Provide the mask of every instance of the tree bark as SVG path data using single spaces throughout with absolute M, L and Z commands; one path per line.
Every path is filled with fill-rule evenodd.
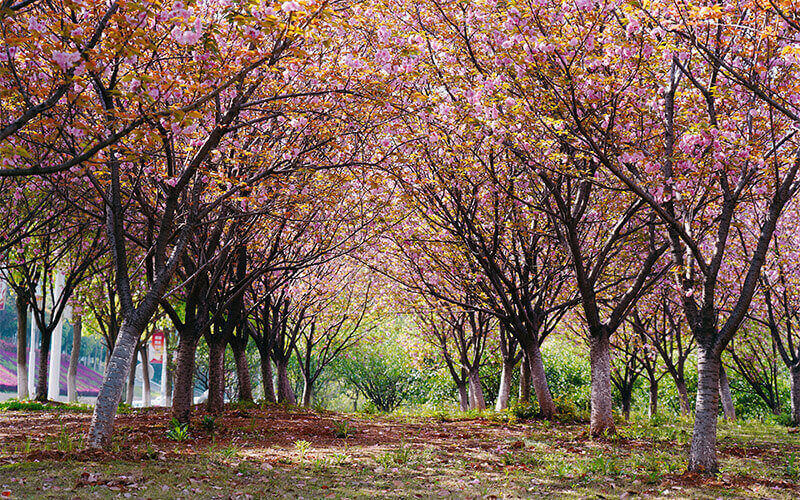
M 622 392 L 621 396 L 622 410 L 623 417 L 626 421 L 630 421 L 630 414 L 632 398 L 632 391 L 626 390 Z
M 690 401 L 686 384 L 684 378 L 679 378 L 675 380 L 676 387 L 678 392 L 681 415 L 685 417 L 690 415 L 691 411 Z
M 467 383 L 465 382 L 457 385 L 461 410 L 465 412 L 469 410 L 469 396 L 468 392 Z
M 19 400 L 25 400 L 29 398 L 28 385 L 28 344 L 27 339 L 28 327 L 27 302 L 24 297 L 18 295 L 15 303 L 17 315 L 17 396 Z
M 239 401 L 253 402 L 252 384 L 251 377 L 245 350 L 238 342 L 231 342 L 237 372 L 238 388 L 238 397 Z
M 616 431 L 613 419 L 613 408 L 611 370 L 610 339 L 608 335 L 604 333 L 590 335 L 590 344 L 591 386 L 591 402 L 590 433 L 593 437 L 597 437 L 609 434 L 614 434 Z
M 707 473 L 715 473 L 719 470 L 716 455 L 717 418 L 719 403 L 719 392 L 720 364 L 719 357 L 715 356 L 711 350 L 701 347 L 698 353 L 698 388 L 696 400 L 696 413 L 692 440 L 690 449 L 689 470 L 694 472 Z
M 182 423 L 188 423 L 190 418 L 191 410 L 193 404 L 194 390 L 194 381 L 195 359 L 198 338 L 190 335 L 184 335 L 183 338 L 179 338 L 178 350 L 176 364 L 177 362 L 174 384 L 175 382 L 172 405 L 172 416 Z
M 144 407 L 152 407 L 151 392 L 149 363 L 147 346 L 145 344 L 140 351 L 140 358 L 142 365 L 142 375 L 143 383 L 142 388 L 143 394 L 142 398 Z
M 67 376 L 67 383 L 68 403 L 76 403 L 78 400 L 78 396 L 76 386 L 77 368 L 79 361 L 81 343 L 82 329 L 82 320 L 81 315 L 76 315 L 73 327 L 73 339 Z
M 278 402 L 282 403 L 286 403 L 290 405 L 296 405 L 297 401 L 288 376 L 288 368 L 287 363 L 283 362 L 279 363 L 276 363 L 278 382 Z
M 502 367 L 500 383 L 495 409 L 497 411 L 501 411 L 507 409 L 510 396 L 512 381 L 512 374 L 516 363 L 504 361 Z
M 271 362 L 269 353 L 260 352 L 260 362 L 263 398 L 270 403 L 276 403 L 277 401 L 274 385 Z
M 727 420 L 732 421 L 736 420 L 736 416 L 735 407 L 732 398 L 729 382 L 726 371 L 723 364 L 720 362 L 719 387 L 719 393 L 724 415 Z
M 655 417 L 658 413 L 658 386 L 659 384 L 657 380 L 651 380 L 649 387 L 649 415 L 651 418 Z
M 216 342 L 209 346 L 209 373 L 208 396 L 206 403 L 206 408 L 208 412 L 218 414 L 223 412 L 224 408 L 225 380 L 225 358 L 226 344 L 221 342 Z
M 791 418 L 792 424 L 796 426 L 800 425 L 800 364 L 795 364 L 790 371 L 790 388 L 791 410 Z
M 47 401 L 48 387 L 49 359 L 52 340 L 52 331 L 40 331 L 41 337 L 39 360 L 39 364 L 37 372 L 36 391 L 35 401 L 43 402 Z
M 531 391 L 531 375 L 530 364 L 528 360 L 528 356 L 524 354 L 520 369 L 520 370 L 518 400 L 523 403 L 526 403 L 530 401 Z
M 306 408 L 311 408 L 312 388 L 312 383 L 308 377 L 304 377 L 304 381 L 302 396 L 302 406 Z
M 526 349 L 526 355 L 530 368 L 530 380 L 536 395 L 541 415 L 545 418 L 552 419 L 556 414 L 556 408 L 554 404 L 547 380 L 541 356 L 541 352 L 538 342 L 532 342 Z
M 481 411 L 485 410 L 486 408 L 485 400 L 478 370 L 477 368 L 469 371 L 468 382 L 472 396 L 472 400 L 471 409 Z
M 162 388 L 165 398 L 164 397 L 166 407 L 171 407 L 173 399 L 173 372 L 171 368 L 172 362 L 172 351 L 167 347 L 165 350 L 165 358 L 162 366 L 162 370 L 164 374 L 164 385 Z M 164 343 L 167 343 L 167 336 L 165 335 Z
M 113 430 L 114 420 L 128 373 L 132 362 L 138 340 L 145 326 L 139 325 L 125 319 L 120 328 L 118 339 L 108 361 L 103 383 L 97 398 L 87 442 L 87 446 L 91 448 L 102 448 L 108 446 Z
M 135 375 L 137 365 L 136 360 L 138 353 L 138 349 L 134 351 L 133 356 L 128 374 L 126 397 L 126 403 L 128 406 L 132 406 L 135 393 Z

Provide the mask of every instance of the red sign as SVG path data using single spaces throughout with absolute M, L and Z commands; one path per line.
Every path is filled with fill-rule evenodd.
M 153 334 L 150 339 L 152 351 L 151 358 L 151 363 L 161 363 L 162 361 L 164 345 L 165 337 L 165 332 L 160 330 L 156 330 Z

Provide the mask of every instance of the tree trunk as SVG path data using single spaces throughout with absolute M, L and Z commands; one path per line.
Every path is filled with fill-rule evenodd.
M 622 411 L 623 417 L 626 421 L 630 421 L 630 414 L 632 398 L 632 388 L 628 389 L 626 388 L 621 395 Z
M 681 377 L 675 380 L 676 387 L 678 392 L 681 415 L 685 417 L 690 415 L 691 409 L 689 397 L 687 388 L 686 383 L 684 378 Z
M 296 398 L 288 376 L 288 363 L 284 362 L 276 363 L 278 379 L 278 402 L 282 403 L 286 403 L 290 405 L 296 405 Z
M 727 420 L 732 421 L 736 420 L 736 416 L 735 407 L 733 402 L 728 379 L 726 371 L 723 364 L 720 362 L 719 389 L 719 393 L 724 415 Z
M 47 401 L 48 387 L 49 361 L 52 338 L 52 331 L 41 331 L 41 338 L 39 358 L 39 362 L 36 385 L 36 395 L 35 400 L 38 401 L 43 402 Z
M 464 382 L 457 385 L 459 396 L 459 401 L 461 410 L 465 412 L 469 410 L 469 396 L 468 391 L 467 384 L 468 383 Z
M 238 397 L 239 401 L 253 402 L 252 383 L 245 349 L 237 342 L 232 342 L 231 345 L 232 346 L 237 373 L 238 387 Z
M 142 378 L 143 382 L 142 389 L 143 394 L 142 398 L 144 407 L 148 407 L 152 406 L 151 399 L 150 370 L 147 345 L 144 345 L 140 351 L 140 357 L 142 365 Z
M 88 435 L 87 446 L 91 448 L 102 448 L 107 446 L 110 442 L 115 417 L 125 381 L 133 359 L 134 351 L 145 325 L 139 325 L 125 319 L 120 327 L 119 336 L 108 362 L 106 372 L 96 402 L 91 425 Z
M 190 418 L 191 410 L 193 404 L 194 390 L 194 381 L 195 359 L 198 338 L 185 335 L 179 338 L 178 350 L 176 363 L 177 363 L 174 383 L 175 383 L 173 395 L 172 408 L 172 416 L 182 423 L 188 423 Z
M 689 471 L 704 473 L 716 473 L 718 469 L 716 454 L 717 419 L 719 400 L 720 360 L 708 349 L 701 347 L 698 353 L 698 387 L 695 410 L 696 414 L 690 451 L 689 466 Z
M 76 386 L 77 368 L 79 361 L 82 331 L 82 319 L 80 315 L 76 315 L 73 327 L 73 339 L 67 376 L 67 383 L 68 403 L 76 403 L 78 400 L 78 396 Z
M 17 324 L 17 395 L 19 400 L 25 400 L 29 398 L 28 385 L 28 344 L 27 340 L 28 328 L 27 303 L 23 297 L 18 296 L 16 300 Z
M 597 437 L 609 434 L 614 434 L 616 431 L 613 419 L 613 404 L 612 393 L 610 345 L 610 337 L 604 333 L 597 335 L 591 335 L 590 340 L 591 390 L 591 402 L 590 433 L 593 437 Z
M 652 380 L 651 378 L 649 388 L 649 416 L 652 418 L 656 416 L 658 412 L 658 387 L 659 383 L 658 380 Z
M 512 380 L 512 375 L 515 365 L 513 362 L 504 360 L 501 373 L 500 384 L 495 409 L 497 411 L 501 411 L 507 409 L 510 395 Z
M 541 356 L 540 346 L 537 342 L 532 342 L 526 350 L 526 355 L 530 368 L 530 380 L 537 398 L 540 411 L 543 417 L 549 419 L 555 417 L 556 413 L 556 408 L 549 388 Z
M 136 361 L 138 350 L 134 350 L 133 356 L 130 369 L 128 375 L 127 386 L 126 399 L 126 403 L 128 406 L 132 406 L 135 393 L 135 379 L 137 363 Z
M 269 353 L 260 352 L 260 362 L 263 398 L 270 403 L 276 403 L 277 401 L 273 380 L 272 368 Z
M 171 367 L 172 363 L 172 351 L 167 347 L 165 350 L 165 358 L 164 363 L 162 366 L 162 370 L 165 376 L 164 381 L 164 387 L 161 388 L 164 392 L 165 399 L 165 407 L 172 407 L 173 395 L 173 372 Z M 165 334 L 165 343 L 167 342 L 167 338 Z
M 800 364 L 795 364 L 790 371 L 790 389 L 791 411 L 791 420 L 794 426 L 800 425 Z
M 531 389 L 531 375 L 530 364 L 528 360 L 528 356 L 524 354 L 520 368 L 519 387 L 518 398 L 519 402 L 526 403 L 530 401 Z
M 306 408 L 311 408 L 312 388 L 312 383 L 308 377 L 304 377 L 304 381 L 302 396 L 302 406 Z
M 209 373 L 208 396 L 206 403 L 206 408 L 208 412 L 218 414 L 223 412 L 224 408 L 225 380 L 225 358 L 226 344 L 221 342 L 216 342 L 209 346 Z
M 483 391 L 478 370 L 477 368 L 469 371 L 468 382 L 472 396 L 471 409 L 480 411 L 484 411 L 486 407 Z

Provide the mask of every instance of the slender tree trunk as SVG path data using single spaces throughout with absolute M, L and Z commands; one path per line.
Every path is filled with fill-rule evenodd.
M 716 453 L 717 419 L 719 400 L 720 361 L 710 350 L 701 346 L 698 353 L 698 387 L 695 410 L 696 414 L 690 451 L 689 466 L 689 471 L 704 473 L 716 473 L 718 469 Z
M 312 383 L 308 377 L 304 376 L 303 384 L 302 401 L 302 406 L 306 408 L 311 408 L 312 390 Z
M 165 376 L 164 379 L 164 387 L 163 387 L 165 398 L 165 407 L 172 407 L 173 395 L 173 372 L 171 367 L 172 363 L 172 350 L 167 347 L 165 357 L 164 363 L 162 366 L 162 370 Z M 167 342 L 166 334 L 165 336 L 165 342 Z
M 626 421 L 630 421 L 630 414 L 632 398 L 632 388 L 627 388 L 621 393 L 622 412 L 623 416 Z
M 147 347 L 145 344 L 140 351 L 140 359 L 142 364 L 143 394 L 143 406 L 148 407 L 152 406 L 151 399 L 150 370 Z
M 678 392 L 681 415 L 685 417 L 690 415 L 691 411 L 690 401 L 688 391 L 684 377 L 680 377 L 675 380 L 676 387 Z
M 590 337 L 591 390 L 591 401 L 590 434 L 595 437 L 616 433 L 613 417 L 613 404 L 612 393 L 610 345 L 609 335 L 602 333 Z
M 651 378 L 649 388 L 649 415 L 651 418 L 655 417 L 658 413 L 658 387 L 659 383 L 658 380 L 652 379 Z
M 800 425 L 800 364 L 795 364 L 790 370 L 790 389 L 791 411 L 791 420 L 794 426 Z
M 459 400 L 461 411 L 465 412 L 469 410 L 469 396 L 468 392 L 467 383 L 463 382 L 464 383 L 457 383 L 457 387 L 459 396 Z
M 556 413 L 556 408 L 548 384 L 542 360 L 540 348 L 538 342 L 532 342 L 526 350 L 527 357 L 530 368 L 530 380 L 537 398 L 540 411 L 543 417 L 549 419 L 555 417 Z
M 273 380 L 273 376 L 271 362 L 269 353 L 260 352 L 260 362 L 263 398 L 270 403 L 276 403 L 277 401 Z
M 128 320 L 124 320 L 120 328 L 119 335 L 113 351 L 108 361 L 103 383 L 97 398 L 86 445 L 91 448 L 102 448 L 107 446 L 110 442 L 115 417 L 122 393 L 122 390 L 132 362 L 135 348 L 144 326 Z
M 278 402 L 285 403 L 292 405 L 296 405 L 297 401 L 288 376 L 288 362 L 280 362 L 276 364 L 278 380 Z
M 132 406 L 135 393 L 135 379 L 137 363 L 136 360 L 138 352 L 137 353 L 138 349 L 134 351 L 130 369 L 128 375 L 127 386 L 126 399 L 126 403 L 128 406 Z
M 208 412 L 218 414 L 223 412 L 224 408 L 225 380 L 225 358 L 226 344 L 221 342 L 214 342 L 209 347 L 209 373 L 208 396 L 206 403 L 206 408 Z
M 720 401 L 721 401 L 725 418 L 730 421 L 736 420 L 736 416 L 735 407 L 732 398 L 729 382 L 726 371 L 723 364 L 720 362 L 719 389 Z
M 36 385 L 36 395 L 35 400 L 38 401 L 43 402 L 47 401 L 48 386 L 49 361 L 52 338 L 52 331 L 43 332 L 40 332 L 41 338 L 39 358 L 39 362 Z
M 495 409 L 497 411 L 501 411 L 507 409 L 510 396 L 512 381 L 512 375 L 515 365 L 512 361 L 508 361 L 504 360 L 503 363 L 501 374 L 500 384 Z
M 82 320 L 81 315 L 76 315 L 73 327 L 73 339 L 67 376 L 67 381 L 68 403 L 76 403 L 78 400 L 78 396 L 76 386 L 77 368 L 79 361 L 81 343 L 82 329 Z
M 198 338 L 193 336 L 185 335 L 179 339 L 177 358 L 176 362 L 175 385 L 173 394 L 172 409 L 172 416 L 182 423 L 187 423 L 189 422 L 194 395 L 194 380 L 195 360 Z
M 252 383 L 245 348 L 241 346 L 238 342 L 232 342 L 231 345 L 232 346 L 237 373 L 238 387 L 238 397 L 239 401 L 253 402 Z
M 471 409 L 481 411 L 485 410 L 486 406 L 482 387 L 481 385 L 479 373 L 477 368 L 469 371 L 468 382 L 472 396 L 472 402 Z
M 16 300 L 17 324 L 17 395 L 19 400 L 25 400 L 29 398 L 28 385 L 28 344 L 27 339 L 28 327 L 27 304 L 24 297 L 17 296 Z
M 527 354 L 523 356 L 520 368 L 519 386 L 518 399 L 521 402 L 526 403 L 530 401 L 531 391 L 531 372 L 530 365 Z

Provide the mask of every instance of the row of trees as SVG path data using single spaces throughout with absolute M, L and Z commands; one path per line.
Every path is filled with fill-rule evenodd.
M 105 447 L 136 348 L 158 311 L 164 311 L 179 335 L 173 412 L 182 421 L 189 417 L 196 346 L 204 338 L 210 351 L 209 409 L 222 408 L 225 347 L 240 351 L 251 337 L 278 371 L 278 398 L 292 401 L 282 371 L 299 342 L 310 353 L 316 339 L 335 338 L 318 359 L 336 355 L 362 328 L 368 284 L 342 285 L 363 265 L 395 283 L 405 310 L 411 310 L 443 347 L 453 337 L 458 355 L 443 351 L 463 400 L 482 407 L 476 374 L 488 330 L 499 330 L 499 348 L 510 370 L 522 356 L 543 416 L 556 414 L 539 348 L 551 332 L 571 328 L 591 347 L 591 434 L 614 433 L 611 388 L 630 379 L 612 370 L 612 344 L 624 345 L 628 326 L 657 350 L 678 384 L 685 359 L 686 338 L 696 345 L 698 386 L 689 469 L 716 472 L 716 431 L 723 352 L 766 330 L 792 374 L 795 418 L 800 399 L 800 361 L 795 333 L 794 232 L 800 158 L 796 139 L 798 24 L 793 3 L 698 4 L 542 1 L 529 4 L 470 2 L 245 2 L 155 4 L 135 1 L 53 3 L 0 1 L 3 47 L 0 53 L 0 135 L 2 195 L 8 208 L 0 235 L 5 272 L 45 336 L 81 284 L 97 283 L 87 305 L 108 304 L 108 316 L 98 319 L 114 339 L 87 444 Z M 306 300 L 303 289 L 317 270 L 332 289 L 343 288 L 352 309 Z M 36 293 L 56 268 L 67 278 L 49 316 Z M 318 368 L 300 355 L 309 391 Z M 329 310 L 340 314 L 322 324 L 314 321 Z

